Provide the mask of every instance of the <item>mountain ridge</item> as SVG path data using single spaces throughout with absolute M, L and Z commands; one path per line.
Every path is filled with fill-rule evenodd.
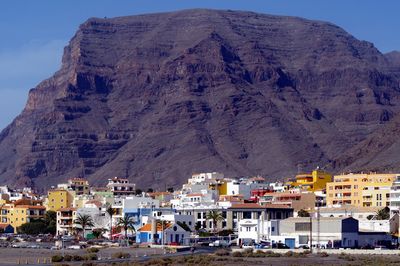
M 318 165 L 329 165 L 333 171 L 345 169 L 352 159 L 346 158 L 346 153 L 391 121 L 399 112 L 399 80 L 387 58 L 370 43 L 357 40 L 341 28 L 329 23 L 290 17 L 273 16 L 248 12 L 209 10 L 201 9 L 104 19 L 92 18 L 83 23 L 64 51 L 61 69 L 30 92 L 26 108 L 0 135 L 0 181 L 13 184 L 47 187 L 73 176 L 84 176 L 96 184 L 104 183 L 107 178 L 114 176 L 127 177 L 142 186 L 158 185 L 177 185 L 184 181 L 192 171 L 221 171 L 230 176 L 237 176 L 261 174 L 273 177 L 291 176 L 300 168 L 307 170 Z

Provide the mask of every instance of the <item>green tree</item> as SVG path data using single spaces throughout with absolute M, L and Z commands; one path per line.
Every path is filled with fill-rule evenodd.
M 97 239 L 102 238 L 100 237 L 104 234 L 103 233 L 107 231 L 107 229 L 101 228 L 97 228 L 92 231 L 94 237 Z
M 307 211 L 303 209 L 302 209 L 298 211 L 298 217 L 310 217 L 310 213 Z
M 46 229 L 46 233 L 49 233 L 54 235 L 56 234 L 57 220 L 57 213 L 54 211 L 47 211 L 45 216 L 44 221 L 47 227 Z
M 78 215 L 74 223 L 80 226 L 83 232 L 83 238 L 85 238 L 85 231 L 87 227 L 93 227 L 94 225 L 94 223 L 92 217 L 90 215 L 82 214 L 78 214 Z
M 378 220 L 388 220 L 390 217 L 390 209 L 388 207 L 384 207 L 386 208 L 383 208 L 377 211 L 375 215 L 375 219 Z
M 32 235 L 36 235 L 46 232 L 47 226 L 43 219 L 34 219 L 36 220 L 31 220 L 30 222 L 22 224 L 19 228 L 18 226 L 18 232 L 24 234 Z
M 112 232 L 113 234 L 112 230 L 113 226 L 112 228 L 112 219 L 113 217 L 116 213 L 114 207 L 113 209 L 111 204 L 107 204 L 106 211 L 107 215 L 108 214 L 110 218 L 110 237 L 109 237 L 111 240 L 112 236 Z
M 118 222 L 118 226 L 122 227 L 124 230 L 125 235 L 125 239 L 128 240 L 128 230 L 130 230 L 134 232 L 136 232 L 135 228 L 134 227 L 134 222 L 132 218 L 125 214 L 123 218 L 119 218 Z
M 32 235 L 42 234 L 45 233 L 53 234 L 53 236 L 56 232 L 56 212 L 52 211 L 47 211 L 44 218 L 36 219 L 31 219 L 30 222 L 23 224 L 18 228 L 18 232 L 25 234 Z
M 215 210 L 212 210 L 207 213 L 206 218 L 207 220 L 211 220 L 213 225 L 213 231 L 215 232 L 217 228 L 217 225 L 219 221 L 223 221 L 224 219 L 224 218 L 220 212 Z

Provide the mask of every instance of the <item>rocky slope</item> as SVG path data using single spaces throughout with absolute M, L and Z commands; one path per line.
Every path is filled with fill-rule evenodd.
M 107 178 L 115 176 L 128 177 L 142 187 L 152 186 L 156 188 L 180 184 L 194 171 L 221 171 L 230 176 L 263 174 L 275 178 L 286 177 L 299 171 L 326 165 L 334 170 L 343 170 L 364 155 L 353 156 L 355 147 L 389 124 L 400 111 L 400 98 L 399 78 L 393 70 L 393 63 L 370 43 L 357 40 L 342 29 L 329 23 L 291 17 L 273 16 L 248 12 L 205 10 L 187 10 L 177 12 L 105 19 L 92 18 L 83 24 L 65 49 L 61 69 L 51 77 L 30 91 L 26 108 L 0 135 L 0 182 L 44 188 L 75 176 L 87 176 L 92 183 L 103 184 Z

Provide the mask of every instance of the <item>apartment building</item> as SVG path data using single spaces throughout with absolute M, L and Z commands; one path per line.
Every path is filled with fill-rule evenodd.
M 390 202 L 389 207 L 392 214 L 400 212 L 400 175 L 396 175 L 395 180 L 394 180 L 390 189 Z
M 255 203 L 245 203 L 241 204 L 236 204 L 227 209 L 226 220 L 227 224 L 226 229 L 238 230 L 239 222 L 243 219 L 260 219 L 264 221 L 268 221 L 272 219 L 285 219 L 293 216 L 293 208 L 289 207 L 285 205 L 273 204 L 267 204 L 263 206 Z
M 74 221 L 76 218 L 76 208 L 62 208 L 57 210 L 57 217 L 56 234 L 60 236 L 61 235 L 72 235 L 74 231 Z
M 388 174 L 370 173 L 366 174 L 360 173 L 362 174 L 351 174 L 334 176 L 333 182 L 328 182 L 326 191 L 327 197 L 327 206 L 344 205 L 351 205 L 363 207 L 385 207 L 390 205 L 390 192 L 393 182 L 396 178 L 396 174 Z
M 276 204 L 285 205 L 294 209 L 295 213 L 302 209 L 305 210 L 309 210 L 313 211 L 316 204 L 316 195 L 312 192 L 306 192 L 293 193 L 287 192 L 279 193 L 266 193 L 261 197 L 259 201 L 260 205 L 272 204 Z
M 124 178 L 113 177 L 115 178 L 108 179 L 108 181 L 107 188 L 112 192 L 114 197 L 125 196 L 134 196 L 136 193 L 136 186 L 134 183 L 130 183 L 128 179 Z
M 13 228 L 18 229 L 18 227 L 25 223 L 29 222 L 33 219 L 39 219 L 45 217 L 45 213 L 46 207 L 39 205 L 41 203 L 37 201 L 23 199 L 13 202 L 15 203 L 6 204 L 0 207 L 0 219 L 1 223 L 10 224 Z
M 61 189 L 62 188 L 58 188 L 56 189 L 52 189 L 48 191 L 46 206 L 48 211 L 50 210 L 53 211 L 58 211 L 58 209 L 72 207 L 75 195 L 75 192 L 71 190 Z

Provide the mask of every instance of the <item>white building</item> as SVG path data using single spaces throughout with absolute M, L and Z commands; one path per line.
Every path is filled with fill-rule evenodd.
M 312 239 L 313 245 L 318 245 L 328 247 L 359 247 L 358 233 L 359 229 L 357 220 L 351 217 L 336 218 L 332 217 L 327 218 L 321 217 L 320 219 L 312 218 L 312 225 L 309 217 L 292 217 L 287 219 L 281 220 L 271 221 L 271 231 L 270 238 L 275 242 L 281 242 L 292 248 L 299 247 L 303 245 L 310 245 L 310 232 L 312 228 Z
M 222 179 L 224 178 L 224 174 L 216 172 L 211 172 L 213 173 L 201 173 L 193 174 L 191 178 L 189 179 L 188 180 L 188 184 L 193 184 L 191 185 L 205 183 L 209 183 L 216 180 Z
M 114 196 L 128 196 L 135 195 L 136 193 L 136 186 L 134 183 L 130 183 L 128 179 L 124 178 L 113 177 L 115 178 L 108 179 L 107 189 L 108 188 L 112 192 Z
M 400 212 L 400 176 L 398 175 L 393 182 L 390 191 L 390 198 L 389 203 L 390 201 L 389 207 L 392 214 Z

